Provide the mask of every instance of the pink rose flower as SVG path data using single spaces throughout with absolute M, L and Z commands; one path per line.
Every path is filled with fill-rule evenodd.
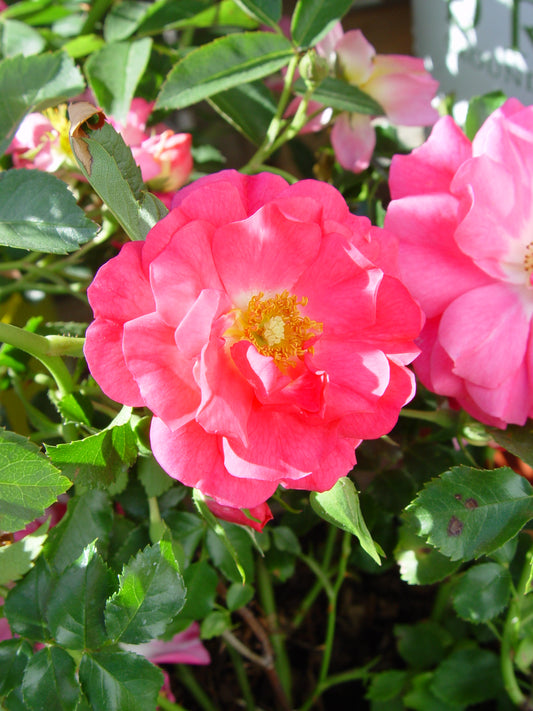
M 228 507 L 251 508 L 264 503 L 278 487 L 325 491 L 355 464 L 354 450 L 363 438 L 378 438 L 394 426 L 400 409 L 414 394 L 414 376 L 405 366 L 419 353 L 413 342 L 421 327 L 421 311 L 395 274 L 396 244 L 393 236 L 350 213 L 342 196 L 330 185 L 309 179 L 290 186 L 281 177 L 266 173 L 254 176 L 225 171 L 201 179 L 176 194 L 171 212 L 150 231 L 145 242 L 126 243 L 118 255 L 101 267 L 87 293 L 96 318 L 87 331 L 85 352 L 91 373 L 108 396 L 123 404 L 152 410 L 151 444 L 155 457 L 168 474 Z
M 32 113 L 27 115 L 20 125 L 11 143 L 7 152 L 12 155 L 13 164 L 15 168 L 33 168 L 47 172 L 55 172 L 63 168 L 71 170 L 79 170 L 71 149 L 68 134 L 69 125 L 66 113 L 66 107 L 60 107 L 53 109 L 48 109 L 43 113 Z
M 425 69 L 423 60 L 405 55 L 377 54 L 374 48 L 366 39 L 360 30 L 354 30 L 343 33 L 341 25 L 337 24 L 316 47 L 317 53 L 328 60 L 329 64 L 339 77 L 373 97 L 384 109 L 386 117 L 394 124 L 410 126 L 433 125 L 438 118 L 438 113 L 431 105 L 439 84 Z M 376 139 L 372 116 L 365 114 L 342 112 L 335 118 L 331 136 L 332 145 L 338 161 L 347 171 L 360 172 L 368 168 L 375 146 Z M 307 130 L 317 131 L 330 121 L 331 113 L 330 109 L 315 117 L 307 126 Z M 310 107 L 312 112 L 320 105 L 313 101 Z
M 191 153 L 192 137 L 187 133 L 175 133 L 162 123 L 147 129 L 147 123 L 155 102 L 148 102 L 141 98 L 133 98 L 125 125 L 110 117 L 110 122 L 121 135 L 126 143 L 131 149 L 136 162 L 140 167 L 143 180 L 152 191 L 169 207 L 174 192 L 187 181 L 193 166 L 193 161 Z
M 414 366 L 419 378 L 430 390 L 453 399 L 474 417 L 487 424 L 505 427 L 506 423 L 522 424 L 533 415 L 533 346 L 531 332 L 533 312 L 533 236 L 533 107 L 524 107 L 516 99 L 510 99 L 488 118 L 471 143 L 450 117 L 444 117 L 436 125 L 426 143 L 408 156 L 395 156 L 391 166 L 390 183 L 392 198 L 384 224 L 400 238 L 399 262 L 403 280 L 426 313 L 427 321 L 419 339 L 422 354 Z

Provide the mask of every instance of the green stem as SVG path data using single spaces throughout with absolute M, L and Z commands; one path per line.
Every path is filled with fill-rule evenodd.
M 157 703 L 158 707 L 164 711 L 188 711 L 184 707 L 174 702 L 172 702 L 167 698 L 161 694 L 159 694 Z
M 54 379 L 56 383 L 61 396 L 65 396 L 72 392 L 73 384 L 71 376 L 65 364 L 61 358 L 53 354 L 49 342 L 47 338 L 12 325 L 0 322 L 0 340 L 24 351 L 39 360 L 48 370 Z
M 246 711 L 255 711 L 256 707 L 255 701 L 248 680 L 242 659 L 240 655 L 232 646 L 228 644 L 227 649 L 233 664 L 238 682 L 241 689 L 245 705 Z
M 304 598 L 297 613 L 294 618 L 292 626 L 295 630 L 300 626 L 311 607 L 324 586 L 322 575 L 320 575 L 310 590 Z M 327 572 L 330 566 L 333 554 L 335 541 L 337 536 L 338 529 L 334 526 L 329 525 L 328 528 L 328 533 L 326 541 L 324 553 L 321 566 L 321 570 L 327 580 Z
M 156 497 L 148 497 L 149 515 L 149 533 L 151 541 L 154 544 L 161 540 L 165 530 L 165 525 L 161 517 L 158 502 Z
M 407 418 L 417 419 L 434 423 L 446 428 L 455 427 L 457 420 L 457 415 L 451 412 L 441 411 L 427 411 L 404 408 L 400 412 L 400 416 Z
M 292 683 L 290 669 L 290 664 L 285 645 L 285 635 L 279 630 L 277 613 L 275 600 L 271 577 L 262 559 L 259 558 L 256 566 L 258 591 L 259 596 L 262 607 L 268 621 L 268 625 L 270 633 L 270 639 L 274 653 L 275 658 L 274 662 L 276 671 L 290 706 L 292 705 L 291 696 L 291 689 Z
M 533 546 L 526 555 L 516 594 L 513 598 L 509 607 L 502 634 L 500 658 L 502 675 L 506 691 L 514 704 L 525 711 L 529 711 L 532 707 L 520 688 L 515 674 L 513 661 L 514 653 L 514 645 L 517 639 L 521 624 L 521 613 L 522 601 L 526 593 L 531 574 L 531 565 L 533 557 Z
M 218 711 L 217 707 L 216 707 L 196 680 L 188 665 L 176 665 L 176 673 L 180 681 L 188 690 L 204 711 Z

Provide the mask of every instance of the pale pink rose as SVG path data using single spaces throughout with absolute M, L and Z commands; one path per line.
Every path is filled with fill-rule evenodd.
M 75 164 L 68 137 L 68 125 L 66 114 L 62 114 L 56 109 L 49 109 L 46 114 L 36 113 L 28 114 L 21 123 L 11 143 L 7 152 L 12 155 L 13 164 L 15 168 L 33 168 L 47 172 L 55 172 L 66 165 L 73 168 Z
M 316 47 L 317 53 L 326 59 L 338 77 L 357 87 L 375 99 L 382 107 L 388 120 L 397 125 L 416 126 L 433 125 L 438 118 L 438 113 L 431 105 L 439 84 L 425 69 L 423 60 L 405 55 L 377 55 L 374 48 L 366 39 L 360 30 L 352 30 L 343 34 L 341 25 L 337 24 Z M 331 141 L 338 161 L 345 169 L 360 173 L 367 168 L 373 153 L 376 139 L 372 115 L 344 112 L 335 117 L 331 137 Z M 331 110 L 318 115 L 307 124 L 306 131 L 318 131 L 331 120 Z M 315 112 L 318 106 L 315 101 L 309 108 Z M 290 113 L 294 112 L 296 104 L 292 104 Z
M 268 504 L 264 503 L 246 511 L 236 508 L 222 505 L 213 500 L 207 499 L 206 503 L 210 511 L 217 517 L 223 520 L 241 525 L 248 526 L 261 533 L 266 524 L 274 518 Z
M 154 414 L 151 427 L 151 445 L 157 461 L 172 476 L 226 506 L 249 509 L 264 503 L 278 487 L 323 491 L 330 488 L 356 464 L 354 450 L 363 438 L 378 438 L 394 426 L 401 407 L 414 396 L 414 376 L 405 366 L 419 353 L 413 342 L 421 327 L 421 312 L 395 274 L 396 242 L 391 234 L 371 226 L 368 219 L 352 215 L 340 193 L 329 185 L 312 179 L 289 186 L 281 177 L 267 173 L 248 177 L 231 170 L 204 177 L 176 194 L 171 212 L 150 231 L 145 242 L 126 243 L 118 255 L 101 267 L 87 293 L 96 318 L 87 331 L 85 352 L 92 374 L 108 396 L 131 407 L 147 406 Z
M 172 639 L 167 641 L 156 639 L 146 643 L 136 644 L 120 644 L 123 649 L 142 655 L 154 664 L 173 664 L 206 665 L 211 662 L 208 650 L 204 646 L 199 635 L 199 626 L 197 622 L 193 622 L 186 630 L 175 635 Z
M 400 238 L 400 265 L 402 278 L 426 313 L 427 321 L 419 339 L 422 354 L 414 367 L 423 384 L 434 392 L 452 398 L 469 413 L 484 423 L 505 427 L 506 423 L 524 424 L 527 418 L 533 416 L 533 288 L 531 278 L 533 271 L 533 110 L 512 98 L 493 113 L 470 142 L 450 117 L 444 117 L 436 125 L 426 143 L 408 156 L 396 156 L 392 162 L 390 184 L 392 198 L 384 224 Z
M 8 5 L 3 1 L 5 0 L 0 0 L 0 13 L 8 8 Z

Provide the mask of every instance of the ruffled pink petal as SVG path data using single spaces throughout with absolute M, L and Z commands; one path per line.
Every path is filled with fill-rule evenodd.
M 466 389 L 468 394 L 479 408 L 482 413 L 479 419 L 488 424 L 493 424 L 486 419 L 487 415 L 503 422 L 524 425 L 528 417 L 531 406 L 528 388 L 528 374 L 526 364 L 524 361 L 516 370 L 512 371 L 506 379 L 498 383 L 496 387 L 482 387 L 470 382 L 466 383 Z
M 253 401 L 253 392 L 249 385 L 238 373 L 224 348 L 224 341 L 215 334 L 203 351 L 199 368 L 196 373 L 196 378 L 202 394 L 202 400 L 196 415 L 196 420 L 207 432 L 240 440 L 245 446 L 247 443 L 247 425 Z
M 417 195 L 390 202 L 384 226 L 400 239 L 399 260 L 401 278 L 411 293 L 420 303 L 427 317 L 430 318 L 442 312 L 455 298 L 471 289 L 491 283 L 490 277 L 476 267 L 469 258 L 460 251 L 454 239 L 457 222 L 457 201 L 452 197 L 441 193 L 432 195 Z
M 157 313 L 152 313 L 128 322 L 125 327 L 123 347 L 127 365 L 138 385 L 145 404 L 172 429 L 176 429 L 193 417 L 200 403 L 200 393 L 192 377 L 193 362 L 183 356 L 177 348 L 174 338 L 174 329 L 161 320 Z
M 365 412 L 358 412 L 351 414 L 349 418 L 344 418 L 340 426 L 340 432 L 346 436 L 357 437 L 361 439 L 376 439 L 391 431 L 397 422 L 400 409 L 414 397 L 416 386 L 414 375 L 411 371 L 390 361 L 390 379 L 386 390 L 378 402 Z
M 349 218 L 350 214 L 345 200 L 337 189 L 327 183 L 317 181 L 308 179 L 299 181 L 291 185 L 284 190 L 276 201 L 276 204 L 283 204 L 282 201 L 289 198 L 293 199 L 300 197 L 314 202 L 319 210 L 321 208 L 321 216 L 317 215 L 317 219 L 321 219 L 322 226 L 325 227 L 328 221 L 334 221 L 342 224 Z M 311 218 L 308 211 L 307 219 Z M 305 215 L 301 215 L 301 219 L 304 219 Z
M 337 159 L 343 168 L 358 173 L 364 171 L 369 165 L 374 150 L 376 139 L 375 132 L 369 116 L 361 114 L 354 114 L 342 113 L 336 118 L 331 134 L 331 142 Z
M 158 313 L 167 324 L 177 326 L 181 321 L 204 289 L 223 290 L 212 256 L 211 248 L 212 226 L 205 222 L 194 221 L 189 223 L 176 232 L 167 246 L 151 264 L 150 279 Z
M 443 314 L 439 329 L 439 341 L 447 352 L 454 363 L 453 372 L 471 383 L 488 388 L 495 388 L 508 378 L 520 367 L 525 355 L 529 329 L 529 320 L 517 295 L 500 282 L 469 291 L 455 300 Z
M 339 42 L 344 37 L 344 33 L 341 22 L 337 22 L 332 28 L 316 46 L 315 49 L 319 55 L 328 59 L 333 66 L 336 55 L 336 48 Z
M 84 353 L 90 372 L 104 393 L 113 400 L 122 404 L 132 407 L 142 407 L 145 403 L 138 386 L 126 364 L 123 351 L 123 325 L 103 318 L 98 318 L 91 323 L 86 332 L 86 340 L 84 346 Z
M 281 485 L 288 489 L 307 490 L 320 492 L 327 491 L 333 487 L 339 478 L 347 475 L 356 464 L 355 450 L 361 441 L 357 439 L 339 438 L 334 449 L 323 458 L 317 471 L 299 479 L 282 480 Z
M 473 140 L 473 155 L 481 155 L 485 154 L 497 161 L 504 163 L 509 155 L 509 149 L 513 150 L 512 143 L 513 125 L 519 126 L 525 118 L 526 129 L 526 135 L 531 133 L 530 125 L 531 119 L 530 107 L 526 107 L 517 99 L 513 97 L 506 100 L 504 104 L 494 111 L 479 129 Z
M 172 209 L 164 218 L 157 222 L 149 232 L 144 243 L 142 254 L 142 259 L 143 267 L 148 275 L 150 269 L 150 265 L 169 243 L 172 239 L 175 233 L 188 223 L 188 219 L 185 214 L 178 209 Z
M 231 354 L 234 362 L 242 375 L 250 384 L 258 400 L 264 405 L 281 405 L 297 407 L 300 411 L 308 413 L 317 413 L 323 411 L 326 374 L 312 372 L 305 367 L 297 368 L 289 368 L 286 374 L 282 373 L 271 357 L 261 355 L 250 342 L 243 340 L 234 344 L 231 349 Z
M 236 478 L 252 478 L 274 481 L 297 478 L 307 475 L 318 469 L 322 458 L 335 447 L 336 437 L 335 427 L 327 426 L 322 420 L 317 420 L 315 425 L 298 415 L 278 409 L 259 407 L 252 410 L 248 423 L 248 447 L 237 441 L 224 440 L 224 459 L 227 470 Z
M 515 178 L 506 166 L 500 164 L 485 156 L 467 160 L 458 171 L 451 185 L 451 191 L 460 199 L 460 221 L 456 229 L 455 238 L 460 249 L 472 258 L 476 265 L 495 278 L 506 277 L 501 265 L 509 251 L 510 244 L 520 238 L 523 229 L 522 225 L 529 216 L 516 209 Z M 523 269 L 516 277 L 523 282 Z M 520 253 L 524 247 L 517 244 Z M 528 214 L 532 208 L 528 205 Z M 505 194 L 505 200 L 500 199 Z
M 399 125 L 432 125 L 439 119 L 439 113 L 430 105 L 438 88 L 438 83 L 423 67 L 423 60 L 412 57 L 389 55 L 377 55 L 374 61 L 374 70 L 368 82 L 361 88 L 369 94 L 381 104 L 389 120 Z
M 461 398 L 465 394 L 464 381 L 452 372 L 453 362 L 438 341 L 438 330 L 440 322 L 440 317 L 427 320 L 420 336 L 416 341 L 421 350 L 420 354 L 414 362 L 414 369 L 418 378 L 425 387 L 438 394 L 456 398 Z
M 207 433 L 194 421 L 188 423 L 176 431 L 171 431 L 160 418 L 154 417 L 151 426 L 150 435 L 152 450 L 157 461 L 167 473 L 187 486 L 194 487 L 223 505 L 238 508 L 251 508 L 262 504 L 274 493 L 278 483 L 257 479 L 243 479 L 232 476 L 225 468 L 222 452 L 222 438 Z
M 470 142 L 450 116 L 445 116 L 436 123 L 427 141 L 407 155 L 395 155 L 392 160 L 389 179 L 389 185 L 393 200 L 412 195 L 421 195 L 431 193 L 448 192 L 452 180 L 459 166 L 472 155 L 472 146 Z
M 181 321 L 175 333 L 175 339 L 177 347 L 184 356 L 191 359 L 199 357 L 202 349 L 209 340 L 215 320 L 222 314 L 230 309 L 231 305 L 225 293 L 218 290 L 206 289 L 201 291 L 197 299 Z
M 88 299 L 96 318 L 101 317 L 121 323 L 154 310 L 155 305 L 147 275 L 142 266 L 142 258 L 143 242 L 127 242 L 121 249 L 118 255 L 107 262 L 99 269 L 92 283 L 87 290 Z
M 353 30 L 346 33 L 337 43 L 335 48 L 340 69 L 345 79 L 351 84 L 359 86 L 365 83 L 371 77 L 373 70 L 373 65 L 376 55 L 375 49 L 368 41 L 360 30 Z
M 218 228 L 213 237 L 213 256 L 216 267 L 226 290 L 232 302 L 241 308 L 246 308 L 252 295 L 263 293 L 280 293 L 285 290 L 291 290 L 298 277 L 317 255 L 321 239 L 321 231 L 316 223 L 304 223 L 291 220 L 284 216 L 275 204 L 269 204 L 259 210 L 248 219 Z
M 204 192 L 201 199 L 189 200 L 190 195 L 200 189 L 204 190 L 208 186 L 215 188 L 215 193 L 205 193 L 206 199 L 208 195 L 221 197 L 225 194 L 234 200 L 234 195 L 238 194 L 238 200 L 225 206 L 220 206 L 222 216 L 224 210 L 234 210 L 236 215 L 240 204 L 244 210 L 244 216 L 228 217 L 227 221 L 238 220 L 251 215 L 262 206 L 273 199 L 287 186 L 287 182 L 279 176 L 269 173 L 263 173 L 251 176 L 241 174 L 234 170 L 223 170 L 203 177 L 179 191 L 174 198 L 173 207 L 182 206 L 185 212 L 193 219 L 202 219 L 206 208 L 201 205 L 204 201 Z M 211 224 L 225 224 L 217 221 Z M 229 187 L 233 187 L 236 192 L 231 191 Z

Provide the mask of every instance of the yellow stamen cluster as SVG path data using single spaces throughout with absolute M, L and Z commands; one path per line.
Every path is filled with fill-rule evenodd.
M 301 357 L 307 352 L 313 352 L 312 344 L 307 345 L 322 332 L 322 324 L 301 315 L 298 306 L 306 306 L 308 299 L 304 297 L 299 299 L 286 291 L 266 299 L 262 293 L 252 296 L 245 311 L 239 313 L 234 325 L 227 334 L 240 340 L 248 340 L 255 345 L 259 353 L 273 358 L 277 366 L 282 369 L 296 364 L 296 359 Z
M 74 162 L 74 157 L 71 148 L 69 138 L 69 130 L 70 126 L 65 103 L 58 106 L 59 107 L 46 109 L 43 113 L 50 122 L 54 130 L 56 131 L 59 138 L 59 146 L 62 153 Z M 55 136 L 51 135 L 51 139 Z

